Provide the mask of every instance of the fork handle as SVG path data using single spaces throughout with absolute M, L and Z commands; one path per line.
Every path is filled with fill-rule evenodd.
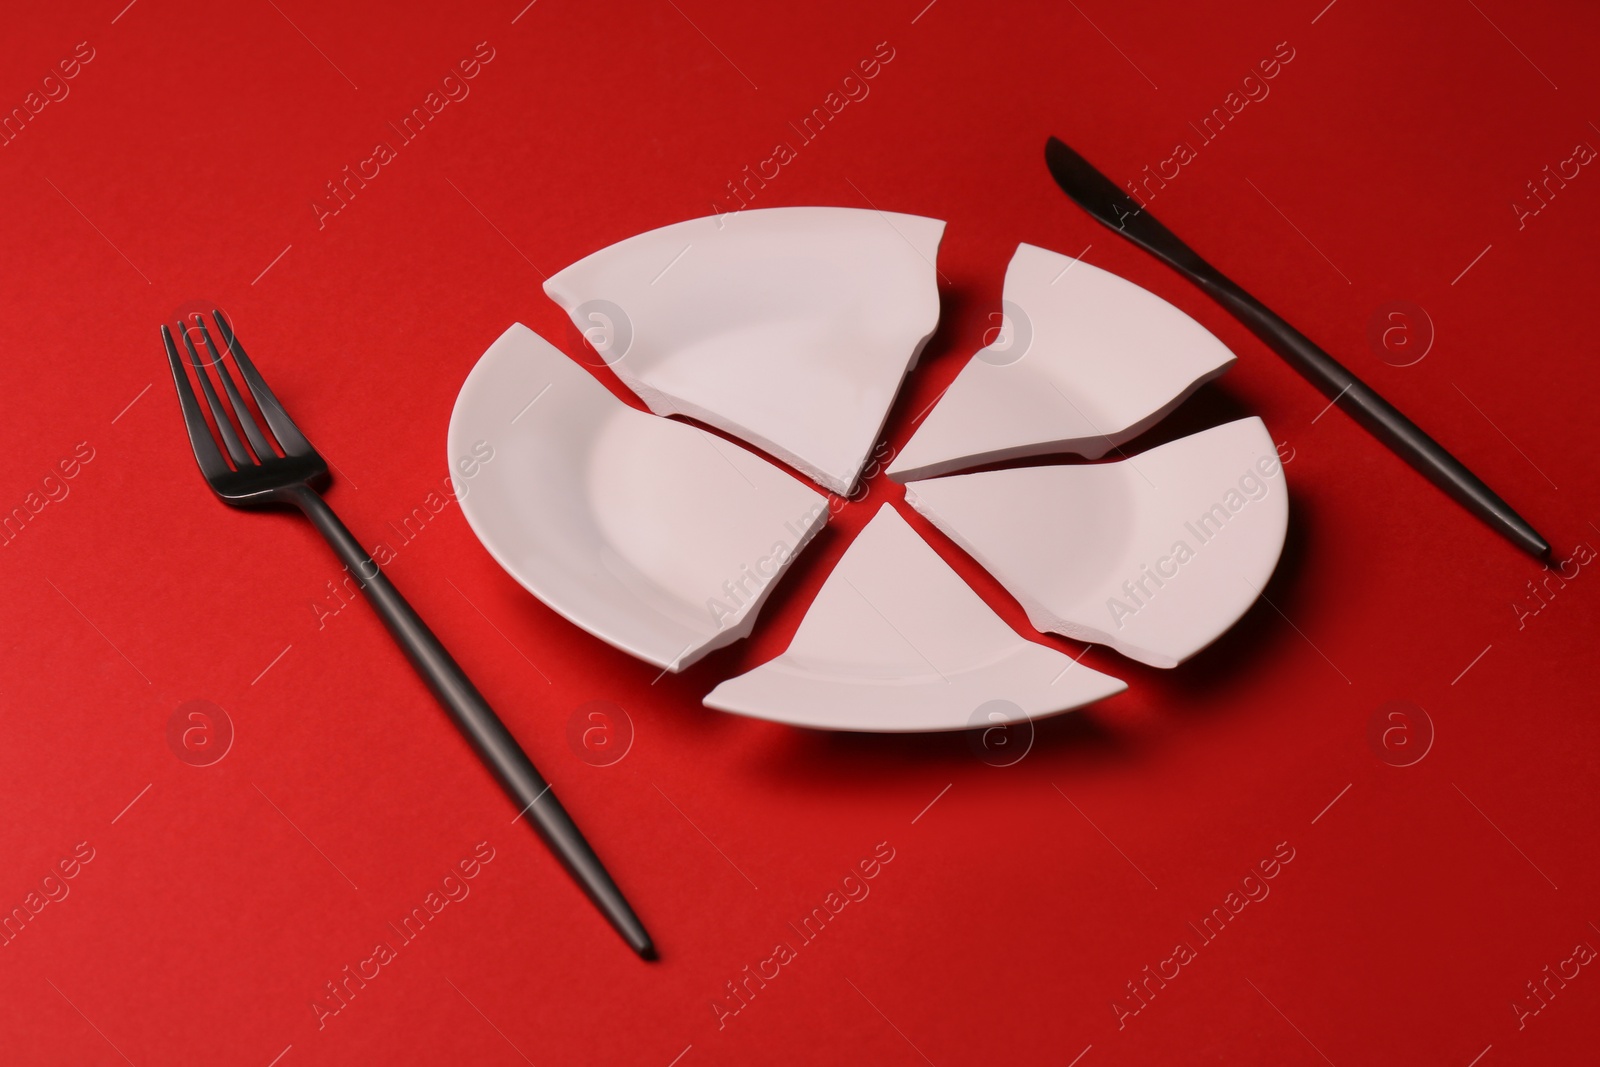
M 634 950 L 647 959 L 655 957 L 651 938 L 543 777 L 464 672 L 317 491 L 300 486 L 289 497 L 332 546 L 422 677 L 531 823 L 600 910 Z

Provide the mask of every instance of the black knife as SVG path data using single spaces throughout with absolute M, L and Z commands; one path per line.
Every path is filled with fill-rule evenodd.
M 1224 307 L 1365 429 L 1470 511 L 1537 558 L 1545 557 L 1550 550 L 1548 542 L 1498 495 L 1429 436 L 1340 363 L 1198 255 L 1137 202 L 1062 141 L 1051 136 L 1046 145 L 1046 164 L 1061 190 L 1097 220 L 1178 270 Z

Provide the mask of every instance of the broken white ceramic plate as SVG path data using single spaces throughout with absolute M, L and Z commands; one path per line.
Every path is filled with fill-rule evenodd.
M 855 539 L 827 579 L 784 654 L 743 675 L 724 681 L 703 700 L 707 706 L 759 718 L 822 729 L 887 732 L 958 730 L 1037 718 L 1076 708 L 1126 689 L 1126 684 L 1013 632 L 889 504 L 885 504 Z
M 611 645 L 672 672 L 749 633 L 761 604 L 796 553 L 828 519 L 827 499 L 781 468 L 700 428 L 646 414 L 619 401 L 590 373 L 522 324 L 513 324 L 481 357 L 457 397 L 448 432 L 449 468 L 466 518 L 487 550 L 516 580 L 558 613 Z
M 836 493 L 848 495 L 879 434 L 902 380 L 936 326 L 939 310 L 935 262 L 944 222 L 918 216 L 848 208 L 790 207 L 742 211 L 687 221 L 635 236 L 599 251 L 548 278 L 544 287 L 627 386 L 659 415 L 686 415 L 756 445 Z
M 1133 283 L 1085 262 L 1022 243 L 1010 262 L 1005 276 L 1002 324 L 993 344 L 979 351 L 961 371 L 887 471 L 899 482 L 1022 457 L 1070 451 L 1094 460 L 1150 428 L 1205 383 L 1228 371 L 1236 357 L 1221 341 L 1180 309 Z
M 1194 655 L 1226 631 L 1257 599 L 1277 564 L 1284 543 L 1288 511 L 1286 485 L 1274 444 L 1260 418 L 1250 417 L 1179 439 L 1119 462 L 1006 469 L 920 481 L 907 487 L 907 501 L 989 570 L 1023 606 L 1035 628 L 1109 646 L 1142 663 L 1169 669 Z

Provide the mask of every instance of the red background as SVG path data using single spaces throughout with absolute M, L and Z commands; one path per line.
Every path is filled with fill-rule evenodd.
M 1054 189 L 1041 160 L 1046 135 L 1059 134 L 1119 180 L 1160 159 L 1284 40 L 1296 57 L 1151 205 L 1158 218 L 1364 376 L 1527 514 L 1559 550 L 1597 542 L 1592 302 L 1600 178 L 1586 169 L 1520 229 L 1510 203 L 1581 140 L 1595 145 L 1594 11 L 1552 3 L 1116 5 L 864 4 L 834 0 L 781 9 L 704 0 L 347 6 L 117 1 L 7 12 L 0 107 L 15 107 L 84 39 L 96 55 L 0 154 L 3 509 L 21 506 L 80 441 L 95 457 L 0 552 L 1 906 L 9 913 L 83 840 L 95 856 L 0 954 L 0 1041 L 6 1063 L 681 1063 L 1555 1063 L 1593 1058 L 1600 979 L 1585 969 L 1520 1028 L 1512 1002 L 1583 940 L 1600 947 L 1592 685 L 1600 579 L 1584 568 L 1535 615 L 1513 609 L 1540 567 L 1425 484 L 1177 276 L 1095 224 Z M 660 963 L 635 960 L 513 813 L 363 604 L 319 623 L 312 606 L 338 567 L 304 522 L 226 510 L 204 489 L 184 441 L 155 326 L 197 297 L 221 303 L 290 410 L 341 472 L 329 498 L 364 542 L 383 539 L 444 477 L 444 431 L 456 391 L 477 356 L 513 320 L 580 352 L 540 277 L 625 235 L 701 214 L 884 40 L 895 58 L 755 203 L 872 206 L 945 218 L 941 328 L 888 423 L 893 445 L 981 342 L 1017 241 L 1086 257 L 1169 298 L 1236 348 L 1240 363 L 1158 434 L 1255 411 L 1290 449 L 1291 543 L 1263 602 L 1211 651 L 1169 673 L 1090 649 L 1085 662 L 1129 680 L 1125 695 L 1040 725 L 1025 759 L 994 768 L 961 737 L 826 736 L 725 716 L 698 704 L 716 681 L 779 652 L 850 534 L 901 489 L 880 478 L 834 521 L 774 596 L 753 639 L 665 679 L 560 620 L 498 570 L 451 506 L 401 550 L 390 571 L 547 772 L 656 937 Z M 496 857 L 427 930 L 319 1031 L 311 1000 L 485 839 Z M 496 56 L 426 131 L 320 230 L 310 203 L 483 40 Z M 894 862 L 722 1030 L 710 1004 L 882 841 Z M 1296 855 L 1255 902 L 1121 1030 L 1112 1002 L 1283 841 Z M 167 744 L 167 721 L 191 698 L 222 706 L 237 735 L 220 763 L 190 767 Z M 1424 307 L 1438 337 L 1421 363 L 1394 368 L 1367 343 L 1368 320 L 1394 299 Z M 635 737 L 620 763 L 593 767 L 565 738 L 575 708 L 597 698 L 621 705 Z M 1373 713 L 1395 699 L 1425 708 L 1436 738 L 1420 763 L 1393 767 L 1368 737 Z M 1018 606 L 914 518 L 1012 624 L 1030 635 Z

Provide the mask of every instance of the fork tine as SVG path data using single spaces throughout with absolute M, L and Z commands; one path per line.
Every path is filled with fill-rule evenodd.
M 213 309 L 212 314 L 226 347 L 237 363 L 247 386 L 268 424 L 287 455 L 302 456 L 313 454 L 314 449 L 288 415 L 243 349 L 227 319 L 219 309 Z
M 209 481 L 229 473 L 229 469 L 207 424 L 187 375 L 168 327 L 163 324 L 161 331 L 191 446 L 203 476 Z
M 247 439 L 258 460 L 263 462 L 276 457 L 273 446 L 263 433 L 238 390 L 232 375 L 217 349 L 206 326 L 203 315 L 196 313 L 193 318 L 200 331 L 201 338 L 217 369 L 218 376 Z
M 219 432 L 236 468 L 240 469 L 254 465 L 254 461 L 240 440 L 204 368 L 204 364 L 197 352 L 185 326 L 180 322 L 180 331 L 183 344 L 186 349 Z

